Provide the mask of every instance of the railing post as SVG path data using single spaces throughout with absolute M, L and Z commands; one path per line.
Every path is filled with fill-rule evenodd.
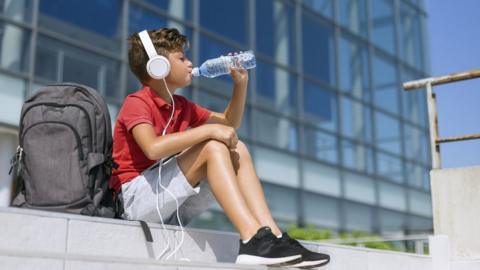
M 428 115 L 429 119 L 430 141 L 431 148 L 432 168 L 437 169 L 441 168 L 440 147 L 437 143 L 437 139 L 439 138 L 438 125 L 438 119 L 436 105 L 436 97 L 432 90 L 432 82 L 430 81 L 426 83 L 427 93 Z

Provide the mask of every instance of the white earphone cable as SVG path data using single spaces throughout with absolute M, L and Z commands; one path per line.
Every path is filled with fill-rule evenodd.
M 176 214 L 177 218 L 181 231 L 181 238 L 180 242 L 177 246 L 172 253 L 165 258 L 168 259 L 175 254 L 176 254 L 182 245 L 184 240 L 184 230 L 179 214 L 179 204 L 177 199 L 175 195 L 166 187 L 162 185 L 161 180 L 161 174 L 164 158 L 161 158 L 159 166 L 159 174 L 157 179 L 156 192 L 157 196 L 156 205 L 156 209 L 161 221 L 163 229 L 166 230 L 166 228 L 160 211 L 159 200 L 159 195 L 158 188 L 159 186 L 171 196 L 174 200 L 176 204 Z M 172 102 L 172 110 L 169 121 L 167 123 L 162 133 L 162 137 L 167 133 L 167 129 L 169 126 L 174 116 L 175 108 L 175 102 L 164 78 L 163 80 L 164 84 Z M 157 258 L 158 260 L 166 252 L 169 247 L 169 242 L 167 238 L 167 247 L 161 252 Z M 189 258 L 181 258 L 181 260 L 185 260 L 189 261 Z

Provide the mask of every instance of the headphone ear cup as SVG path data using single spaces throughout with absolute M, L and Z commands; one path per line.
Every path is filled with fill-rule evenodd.
M 163 56 L 159 55 L 152 57 L 147 63 L 147 73 L 154 79 L 163 79 L 168 76 L 169 73 L 171 69 L 171 66 L 167 58 Z

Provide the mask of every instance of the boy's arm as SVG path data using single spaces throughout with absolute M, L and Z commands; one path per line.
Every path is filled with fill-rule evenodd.
M 223 125 L 211 124 L 213 125 L 203 125 L 199 127 L 180 132 L 164 135 L 166 136 L 157 136 L 152 125 L 147 123 L 141 123 L 132 128 L 132 134 L 135 140 L 142 150 L 148 159 L 153 160 L 160 160 L 160 159 L 180 152 L 207 139 L 214 139 L 222 142 L 232 149 L 236 147 L 238 140 L 234 129 Z
M 230 126 L 236 129 L 240 127 L 243 117 L 246 99 L 248 80 L 248 71 L 244 70 L 231 70 L 231 75 L 234 82 L 233 89 L 232 97 L 224 113 L 212 112 L 209 117 L 206 123 L 216 123 Z

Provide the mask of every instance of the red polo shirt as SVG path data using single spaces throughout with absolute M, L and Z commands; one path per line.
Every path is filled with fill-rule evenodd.
M 171 115 L 172 105 L 168 104 L 149 87 L 145 86 L 144 88 L 126 97 L 118 115 L 115 125 L 113 137 L 113 157 L 119 168 L 113 170 L 110 182 L 110 186 L 119 192 L 122 184 L 130 181 L 140 174 L 147 168 L 157 161 L 148 159 L 135 141 L 131 132 L 133 127 L 141 123 L 147 123 L 152 125 L 157 135 L 160 136 Z M 186 130 L 190 127 L 196 127 L 201 125 L 207 121 L 210 111 L 188 100 L 184 96 L 174 95 L 175 107 L 175 112 L 172 121 L 167 129 L 167 134 Z

